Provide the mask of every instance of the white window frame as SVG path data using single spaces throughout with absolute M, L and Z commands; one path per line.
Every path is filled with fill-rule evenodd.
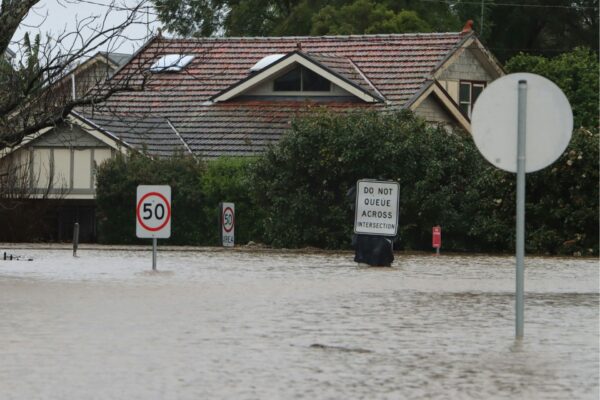
M 470 120 L 472 113 L 472 109 L 474 104 L 473 99 L 473 87 L 480 87 L 483 91 L 487 85 L 487 81 L 480 81 L 460 80 L 458 90 L 458 99 L 459 109 L 463 112 L 462 105 L 467 105 L 467 116 Z M 469 96 L 468 100 L 461 98 L 461 93 L 462 93 L 461 89 L 463 85 L 469 85 Z

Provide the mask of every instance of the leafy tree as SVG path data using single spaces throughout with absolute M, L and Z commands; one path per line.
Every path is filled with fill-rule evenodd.
M 40 0 L 3 0 L 0 6 L 0 54 L 6 55 L 11 45 L 22 57 L 21 61 L 12 64 L 3 59 L 0 71 L 0 148 L 19 144 L 24 137 L 46 127 L 53 126 L 63 121 L 65 116 L 74 108 L 78 106 L 97 104 L 115 91 L 132 89 L 128 81 L 114 82 L 100 90 L 92 92 L 73 100 L 70 90 L 66 90 L 65 78 L 78 63 L 97 53 L 99 49 L 112 43 L 117 39 L 123 39 L 123 30 L 140 18 L 139 11 L 145 0 L 130 8 L 128 15 L 123 22 L 116 24 L 110 22 L 111 12 L 117 10 L 122 11 L 123 7 L 112 2 L 108 4 L 107 14 L 102 17 L 94 16 L 82 19 L 73 30 L 51 37 L 37 35 L 33 41 L 27 35 L 15 41 L 15 33 L 31 9 L 38 4 Z M 77 5 L 75 0 L 64 0 L 65 4 Z
M 599 82 L 598 72 L 600 68 L 597 54 L 588 49 L 581 47 L 552 58 L 521 53 L 512 58 L 506 63 L 505 68 L 510 72 L 530 72 L 544 76 L 556 83 L 564 92 L 569 100 L 573 110 L 575 127 L 598 128 Z
M 461 21 L 471 19 L 475 20 L 475 30 L 479 31 L 482 38 L 500 60 L 504 61 L 521 51 L 547 56 L 551 56 L 568 51 L 577 46 L 584 46 L 594 49 L 599 49 L 599 15 L 598 0 L 529 0 L 525 2 L 518 0 L 484 0 L 483 5 L 483 32 L 481 28 L 481 20 L 482 12 L 480 3 L 467 0 L 455 0 L 453 7 L 454 11 Z
M 313 16 L 311 34 L 316 35 L 323 35 L 386 33 L 427 32 L 431 30 L 428 24 L 413 11 L 401 11 L 397 13 L 382 4 L 376 4 L 371 0 L 356 0 L 355 2 L 338 8 L 333 6 L 326 6 Z
M 410 0 L 292 0 L 288 1 L 274 0 L 153 0 L 160 19 L 169 31 L 182 35 L 201 35 L 223 34 L 230 36 L 306 35 L 316 32 L 330 32 L 325 25 L 329 21 L 336 21 L 336 27 L 331 32 L 374 33 L 381 33 L 436 30 L 443 31 L 459 29 L 459 25 L 448 4 L 442 3 L 424 3 L 422 1 Z M 336 16 L 352 16 L 352 21 L 334 20 Z M 345 12 L 337 14 L 343 7 Z M 369 13 L 361 16 L 360 11 Z

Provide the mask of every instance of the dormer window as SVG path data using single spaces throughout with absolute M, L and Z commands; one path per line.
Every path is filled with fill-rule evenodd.
M 184 69 L 195 57 L 191 55 L 175 54 L 170 54 L 162 57 L 158 60 L 150 67 L 150 71 L 154 73 L 167 72 L 178 72 Z
M 273 83 L 273 91 L 278 92 L 329 92 L 331 89 L 330 81 L 326 79 L 309 69 L 302 66 L 297 66 L 283 75 L 275 79 Z

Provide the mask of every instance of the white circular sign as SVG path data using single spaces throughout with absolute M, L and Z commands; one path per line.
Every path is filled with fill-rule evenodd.
M 136 216 L 136 236 L 139 238 L 170 238 L 171 228 L 171 188 L 167 185 L 139 185 L 137 189 Z
M 564 93 L 551 81 L 541 76 L 528 73 L 515 73 L 503 77 L 493 82 L 482 92 L 474 106 L 472 116 L 472 133 L 476 146 L 485 158 L 496 167 L 511 172 L 517 172 L 517 145 L 518 89 L 519 81 L 527 81 L 526 108 L 526 172 L 533 172 L 544 168 L 554 162 L 565 150 L 570 140 L 573 128 L 573 118 L 570 105 Z

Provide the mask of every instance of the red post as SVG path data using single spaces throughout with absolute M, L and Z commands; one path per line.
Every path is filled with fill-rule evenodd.
M 436 254 L 439 255 L 441 246 L 441 226 L 437 225 L 439 226 L 434 226 L 432 229 L 432 247 L 436 249 Z

